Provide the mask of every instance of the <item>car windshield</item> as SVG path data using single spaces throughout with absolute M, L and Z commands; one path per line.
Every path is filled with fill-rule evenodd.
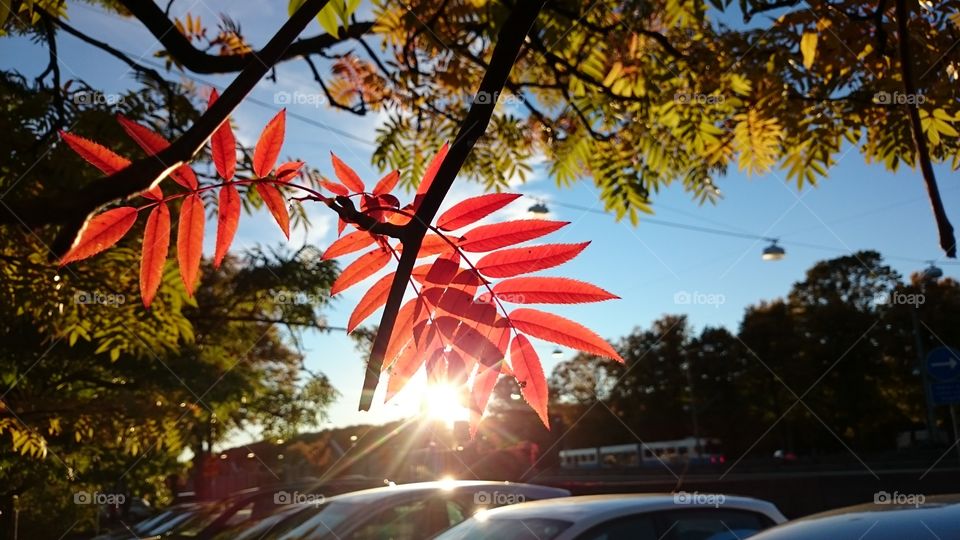
M 323 538 L 356 511 L 356 505 L 342 502 L 334 502 L 321 505 L 305 505 L 300 511 L 294 512 L 285 519 L 266 530 L 258 531 L 263 533 L 256 536 L 251 535 L 252 529 L 243 538 L 256 538 L 260 540 L 287 540 L 316 539 Z
M 571 522 L 562 520 L 545 518 L 513 519 L 495 519 L 485 520 L 474 517 L 447 531 L 437 536 L 434 540 L 551 540 L 571 526 Z

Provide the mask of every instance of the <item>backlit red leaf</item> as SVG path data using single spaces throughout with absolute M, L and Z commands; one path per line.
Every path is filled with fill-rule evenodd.
M 137 123 L 121 115 L 117 115 L 117 119 L 127 134 L 143 149 L 150 155 L 154 155 L 165 149 L 170 145 L 166 138 L 147 127 Z M 179 184 L 189 189 L 196 189 L 198 185 L 198 181 L 194 172 L 188 165 L 184 164 L 174 170 L 171 174 L 171 178 Z
M 115 244 L 130 230 L 137 218 L 138 210 L 132 207 L 119 207 L 107 211 L 92 218 L 84 225 L 70 250 L 60 259 L 60 266 L 90 257 L 107 249 Z
M 402 350 L 412 339 L 412 329 L 418 305 L 417 299 L 410 299 L 399 310 L 391 336 L 384 356 L 383 369 L 386 370 L 395 360 Z
M 518 334 L 513 340 L 510 349 L 510 359 L 513 373 L 519 384 L 521 392 L 524 398 L 537 414 L 545 426 L 549 429 L 548 404 L 549 395 L 546 378 L 539 358 L 529 340 L 523 334 Z
M 197 193 L 184 198 L 180 213 L 177 242 L 177 251 L 180 274 L 186 289 L 188 296 L 192 296 L 196 284 L 202 252 L 205 217 L 203 202 Z
M 60 133 L 63 140 L 81 157 L 104 173 L 110 175 L 124 168 L 130 164 L 130 160 L 118 155 L 104 146 L 85 138 L 62 131 Z
M 419 207 L 419 202 L 429 189 L 432 184 L 439 169 L 449 150 L 449 144 L 445 142 L 436 155 L 432 158 L 431 162 L 426 169 L 418 187 L 416 194 L 414 206 Z
M 456 204 L 438 217 L 437 222 L 437 227 L 442 230 L 449 231 L 458 229 L 473 223 L 504 207 L 522 195 L 517 194 L 503 193 L 492 193 L 469 198 Z
M 241 210 L 241 200 L 233 183 L 225 184 L 220 190 L 219 195 L 218 223 L 214 261 L 214 268 L 219 267 L 233 240 L 237 229 Z
M 357 173 L 331 152 L 331 159 L 335 174 L 345 187 L 356 193 L 361 193 L 365 191 L 365 186 Z
M 331 244 L 323 254 L 321 258 L 325 260 L 334 258 L 357 251 L 375 243 L 375 237 L 368 232 L 360 230 L 348 234 L 338 239 Z
M 456 276 L 459 271 L 459 256 L 455 254 L 452 254 L 436 259 L 425 276 L 424 281 L 435 285 L 446 286 Z
M 386 266 L 391 258 L 390 252 L 379 247 L 362 255 L 355 261 L 346 267 L 331 287 L 330 295 L 334 295 L 369 277 Z
M 478 427 L 491 394 L 495 386 L 500 374 L 500 364 L 490 367 L 480 365 L 477 373 L 474 379 L 473 386 L 471 390 L 470 408 L 470 424 L 469 428 L 471 437 L 475 437 Z
M 490 253 L 481 258 L 476 264 L 477 269 L 484 275 L 494 278 L 501 278 L 514 276 L 554 267 L 564 263 L 575 257 L 587 247 L 590 241 L 576 244 L 551 244 L 536 246 L 504 249 Z
M 369 316 L 386 303 L 395 273 L 391 273 L 384 276 L 373 285 L 364 295 L 360 300 L 350 317 L 347 326 L 347 333 L 351 332 Z
M 385 400 L 390 401 L 410 380 L 424 362 L 424 356 L 418 353 L 418 351 L 411 340 L 402 350 L 399 356 L 390 368 Z
M 349 196 L 350 192 L 347 188 L 340 184 L 332 181 L 326 180 L 321 180 L 320 183 L 322 187 L 335 194 L 335 195 L 344 196 L 344 197 Z
M 255 147 L 253 159 L 253 169 L 255 174 L 261 178 L 267 176 L 273 168 L 279 155 L 284 138 L 285 130 L 285 109 L 282 109 L 265 127 Z
M 161 203 L 151 211 L 145 226 L 141 257 L 140 276 L 140 289 L 142 301 L 145 307 L 149 308 L 156 294 L 162 280 L 164 263 L 169 249 L 170 233 L 170 212 L 165 203 Z
M 400 175 L 398 170 L 395 170 L 388 173 L 377 183 L 372 192 L 375 195 L 385 195 L 390 193 L 396 186 L 399 180 Z
M 291 162 L 285 162 L 278 166 L 276 172 L 276 179 L 282 182 L 289 182 L 297 175 L 304 164 L 302 161 L 295 161 Z
M 591 330 L 577 323 L 554 314 L 527 308 L 519 308 L 512 311 L 509 316 L 512 323 L 517 330 L 538 338 L 589 353 L 623 362 L 622 357 L 612 348 L 608 342 Z
M 278 189 L 272 185 L 263 183 L 259 183 L 254 186 L 257 192 L 277 222 L 285 236 L 289 239 L 289 216 L 286 203 L 282 195 Z
M 517 277 L 501 281 L 493 287 L 493 293 L 499 300 L 506 302 L 524 304 L 542 303 L 567 304 L 597 302 L 618 298 L 618 297 L 598 287 L 588 283 L 573 279 L 557 277 Z
M 569 222 L 554 221 L 535 219 L 531 220 L 519 220 L 480 226 L 476 227 L 465 233 L 459 244 L 462 250 L 472 252 L 480 252 L 491 251 L 543 236 L 566 226 Z
M 235 174 L 236 166 L 236 140 L 228 117 L 218 128 L 211 137 L 211 152 L 215 167 L 219 175 L 226 180 L 231 180 Z M 218 94 L 216 90 L 212 90 L 208 104 L 208 109 L 218 98 Z

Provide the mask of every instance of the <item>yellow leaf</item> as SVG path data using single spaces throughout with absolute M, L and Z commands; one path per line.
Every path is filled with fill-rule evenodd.
M 818 33 L 810 31 L 811 32 L 804 32 L 800 41 L 800 48 L 803 58 L 803 64 L 805 68 L 810 69 L 815 61 L 818 38 Z

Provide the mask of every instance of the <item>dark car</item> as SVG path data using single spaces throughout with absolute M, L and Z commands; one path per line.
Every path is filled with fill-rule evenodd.
M 353 540 L 425 540 L 461 522 L 480 510 L 519 502 L 570 496 L 567 490 L 542 486 L 504 482 L 472 481 L 440 481 L 401 485 L 365 490 L 310 502 L 299 502 L 251 527 L 225 531 L 216 540 L 315 540 L 320 539 Z
M 875 502 L 843 508 L 798 519 L 762 532 L 751 540 L 867 540 L 960 539 L 960 494 L 925 497 L 921 495 L 907 495 L 882 492 L 875 497 Z

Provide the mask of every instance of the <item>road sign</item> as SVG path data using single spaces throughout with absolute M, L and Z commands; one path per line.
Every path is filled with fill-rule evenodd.
M 934 379 L 941 381 L 952 381 L 960 377 L 960 351 L 954 348 L 948 347 L 938 347 L 930 352 L 927 356 L 927 373 Z
M 931 384 L 931 397 L 935 405 L 944 405 L 960 403 L 960 381 L 953 381 L 951 382 L 935 382 Z

